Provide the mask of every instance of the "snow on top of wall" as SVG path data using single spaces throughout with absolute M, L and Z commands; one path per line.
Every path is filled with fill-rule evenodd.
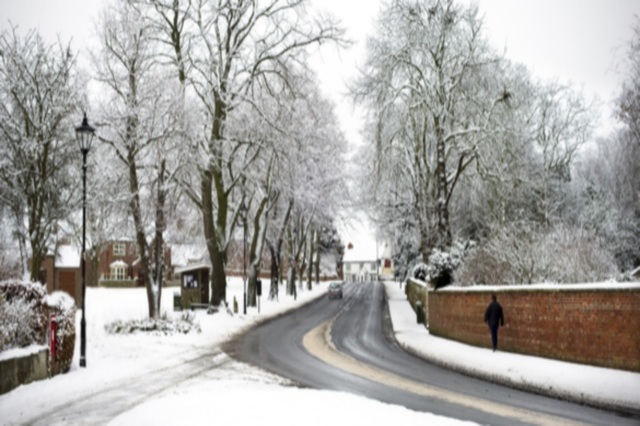
M 55 259 L 55 268 L 76 268 L 80 267 L 80 255 L 79 251 L 76 247 L 69 245 L 60 245 L 57 249 L 57 253 Z
M 4 351 L 0 351 L 0 361 L 8 360 L 9 359 L 20 358 L 35 354 L 43 350 L 47 349 L 47 345 L 41 345 L 33 344 L 29 346 L 22 348 L 14 348 Z
M 594 283 L 568 284 L 545 283 L 526 285 L 478 285 L 468 286 L 452 285 L 436 290 L 439 292 L 479 292 L 494 291 L 498 292 L 505 291 L 524 291 L 541 290 L 564 291 L 595 290 L 640 290 L 640 283 L 627 282 L 621 283 L 610 281 Z

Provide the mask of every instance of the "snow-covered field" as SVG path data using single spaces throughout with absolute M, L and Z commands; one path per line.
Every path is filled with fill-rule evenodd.
M 209 315 L 202 311 L 195 313 L 203 332 L 165 336 L 139 334 L 127 335 L 109 335 L 103 326 L 116 320 L 144 319 L 147 314 L 145 289 L 116 289 L 88 288 L 86 305 L 87 327 L 87 368 L 79 368 L 79 314 L 74 362 L 70 373 L 22 386 L 0 397 L 0 425 L 30 423 L 53 424 L 104 423 L 106 418 L 114 425 L 184 424 L 206 424 L 317 425 L 338 424 L 362 425 L 402 423 L 409 424 L 470 424 L 456 420 L 414 411 L 345 393 L 297 388 L 282 379 L 250 366 L 233 361 L 219 350 L 220 343 L 257 322 L 300 305 L 325 294 L 327 285 L 322 284 L 309 291 L 300 291 L 296 301 L 281 292 L 280 302 L 270 302 L 262 298 L 260 315 L 255 308 L 249 308 L 247 315 L 230 315 L 225 312 Z M 69 407 L 85 395 L 96 401 L 96 410 L 80 412 L 76 416 L 56 417 L 55 412 Z M 188 380 L 179 375 L 185 360 L 205 359 L 219 367 L 206 369 Z M 230 279 L 227 298 L 232 301 L 235 295 L 242 313 L 242 280 Z M 163 311 L 170 317 L 182 314 L 173 310 L 173 288 L 164 289 L 162 300 Z M 408 303 L 403 310 L 411 312 Z M 268 281 L 263 284 L 268 289 Z

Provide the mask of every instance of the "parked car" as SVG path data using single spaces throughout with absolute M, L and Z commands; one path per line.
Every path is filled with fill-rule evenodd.
M 337 298 L 342 299 L 343 295 L 342 288 L 342 283 L 340 282 L 331 282 L 329 285 L 328 291 L 328 295 L 329 299 L 335 299 Z

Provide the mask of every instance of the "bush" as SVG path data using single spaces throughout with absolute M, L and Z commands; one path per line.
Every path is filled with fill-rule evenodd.
M 530 284 L 540 282 L 573 283 L 595 282 L 605 280 L 616 276 L 615 258 L 604 248 L 602 241 L 589 231 L 563 226 L 542 229 L 532 224 L 524 223 L 494 230 L 489 240 L 479 249 L 474 252 L 456 274 L 456 281 L 466 284 Z
M 449 285 L 453 282 L 453 276 L 454 272 L 460 265 L 469 252 L 476 244 L 472 241 L 468 241 L 465 243 L 455 243 L 451 248 L 449 252 L 445 252 L 438 249 L 433 249 L 428 260 L 428 264 L 420 263 L 413 267 L 412 272 L 412 277 L 425 282 L 430 282 L 434 285 L 436 289 Z
M 48 321 L 46 308 L 43 303 L 43 299 L 46 294 L 45 287 L 39 283 L 24 282 L 16 280 L 0 281 L 0 351 L 4 351 L 9 349 L 26 347 L 35 344 L 45 344 L 47 333 Z
M 504 283 L 509 282 L 510 270 L 510 265 L 494 256 L 490 251 L 483 247 L 472 252 L 469 257 L 460 267 L 455 274 L 455 282 L 462 284 L 475 284 L 484 285 Z
M 195 314 L 188 312 L 184 312 L 179 319 L 172 321 L 165 316 L 158 319 L 153 319 L 149 318 L 140 320 L 122 321 L 116 321 L 105 326 L 105 330 L 111 334 L 131 334 L 139 332 L 151 333 L 157 335 L 186 334 L 192 331 L 200 333 L 201 331 L 200 325 L 195 320 Z
M 75 300 L 65 292 L 60 291 L 56 291 L 44 298 L 44 303 L 48 308 L 50 313 L 55 313 L 57 323 L 55 359 L 52 359 L 52 367 L 51 374 L 54 375 L 68 372 L 72 364 L 76 337 L 75 321 L 76 311 Z

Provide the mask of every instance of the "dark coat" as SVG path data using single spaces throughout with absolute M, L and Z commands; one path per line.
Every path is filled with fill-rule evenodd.
M 485 313 L 484 318 L 485 323 L 492 327 L 496 327 L 499 325 L 504 326 L 504 320 L 503 311 L 501 305 L 494 299 L 488 306 Z

